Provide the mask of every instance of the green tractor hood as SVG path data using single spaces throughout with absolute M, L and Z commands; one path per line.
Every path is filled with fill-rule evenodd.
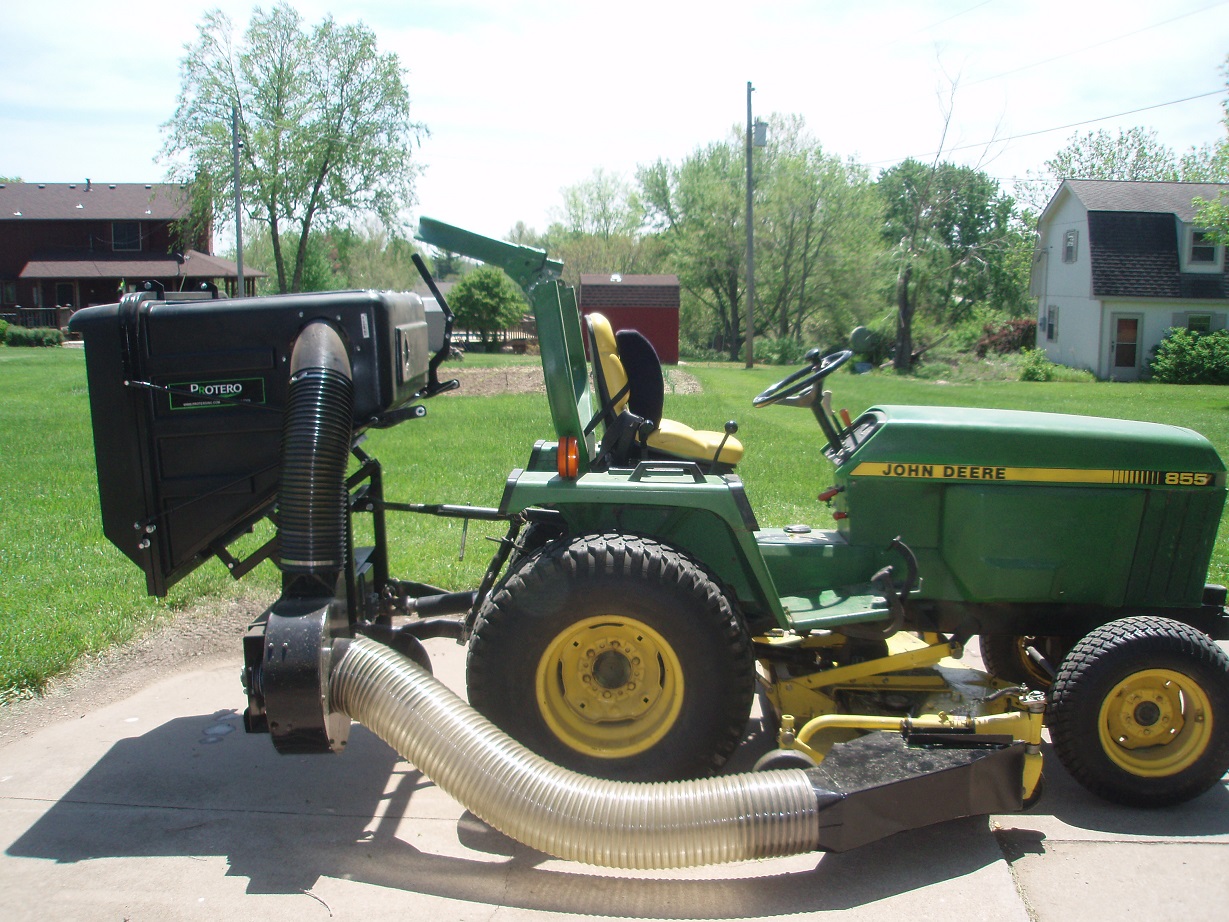
M 917 554 L 923 570 L 922 596 L 956 601 L 1061 603 L 1086 605 L 1183 607 L 1201 605 L 1204 580 L 1225 499 L 1226 468 L 1207 439 L 1186 428 L 1152 423 L 1033 412 L 935 407 L 887 406 L 872 408 L 855 422 L 846 450 L 837 458 L 838 520 L 851 545 L 882 546 L 899 534 Z

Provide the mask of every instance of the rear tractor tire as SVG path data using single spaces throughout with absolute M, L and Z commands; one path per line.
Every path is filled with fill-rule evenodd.
M 1111 622 L 1096 629 L 1078 643 L 1064 661 L 1051 688 L 1047 718 L 1055 751 L 1063 765 L 1084 787 L 1107 800 L 1128 806 L 1159 807 L 1181 803 L 1196 797 L 1216 784 L 1229 768 L 1229 656 L 1203 633 L 1188 625 L 1160 617 L 1142 616 Z
M 484 605 L 478 617 L 467 658 L 467 687 L 471 705 L 512 737 L 554 763 L 597 777 L 642 781 L 673 780 L 711 775 L 727 760 L 742 738 L 754 695 L 754 651 L 743 621 L 714 577 L 701 564 L 677 550 L 643 537 L 608 534 L 557 539 L 524 559 Z

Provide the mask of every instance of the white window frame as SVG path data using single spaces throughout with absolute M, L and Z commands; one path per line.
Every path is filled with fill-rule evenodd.
M 1066 264 L 1075 264 L 1078 260 L 1078 245 L 1079 231 L 1076 229 L 1069 229 L 1063 233 L 1062 258 L 1062 262 Z
M 1221 273 L 1224 269 L 1224 246 L 1220 244 L 1204 243 L 1197 238 L 1207 233 L 1206 229 L 1185 225 L 1182 239 L 1181 256 L 1181 271 L 1193 273 Z M 1213 258 L 1209 261 L 1202 260 L 1194 261 L 1192 257 L 1196 248 L 1211 246 Z

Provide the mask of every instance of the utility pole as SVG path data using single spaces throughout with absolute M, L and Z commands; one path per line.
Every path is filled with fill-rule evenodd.
M 235 296 L 241 298 L 245 296 L 245 285 L 243 255 L 241 198 L 240 171 L 240 146 L 238 128 L 237 107 L 232 104 L 232 141 L 235 217 L 236 225 L 235 233 L 236 249 L 237 281 Z
M 753 218 L 753 154 L 752 83 L 747 81 L 746 163 L 746 260 L 747 268 L 746 293 L 747 297 L 745 347 L 745 368 L 752 369 L 754 364 L 754 241 Z
M 747 86 L 746 166 L 746 229 L 747 297 L 745 347 L 745 368 L 750 369 L 754 363 L 754 308 L 755 292 L 754 267 L 753 188 L 753 147 L 765 147 L 767 142 L 766 137 L 767 123 L 760 121 L 752 121 L 752 93 L 755 89 L 749 80 Z

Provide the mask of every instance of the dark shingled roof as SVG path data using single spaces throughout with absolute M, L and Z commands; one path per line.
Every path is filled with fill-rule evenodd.
M 1089 211 L 1165 213 L 1175 215 L 1186 223 L 1194 222 L 1196 211 L 1193 201 L 1196 197 L 1214 201 L 1221 192 L 1229 192 L 1229 184 L 1211 183 L 1126 181 L 1070 179 L 1063 183 L 1085 206 Z
M 197 279 L 232 278 L 237 277 L 237 266 L 234 262 L 189 249 L 182 264 L 174 256 L 166 254 L 127 255 L 66 253 L 47 252 L 38 254 L 27 263 L 20 273 L 20 278 L 75 278 L 79 279 L 100 278 L 182 278 Z M 265 277 L 265 273 L 245 266 L 244 273 L 245 278 Z
M 188 187 L 176 184 L 104 183 L 39 183 L 0 183 L 0 220 L 172 220 L 182 217 L 188 209 Z
M 1229 192 L 1229 184 L 1166 182 L 1138 182 L 1091 180 L 1067 180 L 1064 185 L 1088 209 L 1088 228 L 1094 297 L 1132 297 L 1185 299 L 1229 299 L 1229 266 L 1221 273 L 1181 272 L 1179 257 L 1179 220 L 1190 225 L 1196 218 L 1195 197 L 1213 201 L 1223 191 Z
M 1179 269 L 1176 223 L 1172 214 L 1134 213 L 1089 211 L 1088 220 L 1094 297 L 1128 296 L 1157 297 L 1177 297 L 1179 293 Z
M 658 307 L 678 309 L 680 302 L 679 283 L 676 275 L 636 275 L 582 274 L 580 278 L 580 304 L 585 311 L 610 307 Z

